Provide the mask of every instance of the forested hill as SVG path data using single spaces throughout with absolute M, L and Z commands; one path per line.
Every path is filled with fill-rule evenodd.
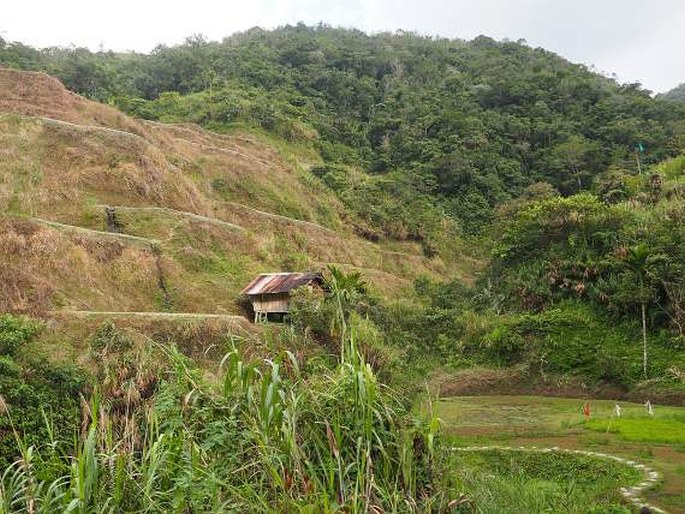
M 443 212 L 455 218 L 466 232 L 478 232 L 492 219 L 494 206 L 518 196 L 536 182 L 545 181 L 564 195 L 591 188 L 597 176 L 612 170 L 636 171 L 636 146 L 644 148 L 640 158 L 647 165 L 678 154 L 685 145 L 685 106 L 653 98 L 637 84 L 620 84 L 547 51 L 518 42 L 499 42 L 482 36 L 470 41 L 427 38 L 407 33 L 367 35 L 359 31 L 299 25 L 268 31 L 255 28 L 214 43 L 197 36 L 176 47 L 159 46 L 150 54 L 94 52 L 83 49 L 33 49 L 17 43 L 0 42 L 0 65 L 48 72 L 60 78 L 70 89 L 94 99 L 111 103 L 136 116 L 164 121 L 193 121 L 218 131 L 246 125 L 262 129 L 292 142 L 315 146 L 326 164 L 312 168 L 366 224 L 366 236 L 423 240 L 429 252 Z
M 668 100 L 676 101 L 681 102 L 685 102 L 685 82 L 676 87 L 660 96 L 658 97 Z
M 658 483 L 658 505 L 677 513 L 684 495 L 676 445 L 683 443 L 683 416 L 664 404 L 685 405 L 685 104 L 655 97 L 636 84 L 621 84 L 542 49 L 480 37 L 470 42 L 297 25 L 270 31 L 254 29 L 214 43 L 198 37 L 145 54 L 33 48 L 0 40 L 0 471 L 0 511 L 156 512 L 428 512 L 539 512 L 622 512 L 646 490 L 642 477 L 562 455 L 509 454 L 499 444 L 548 444 L 551 436 L 572 446 L 607 444 L 625 458 L 648 458 L 663 468 L 663 479 L 649 470 L 648 484 Z M 326 286 L 291 291 L 287 324 L 257 323 L 244 287 L 260 273 L 323 270 Z M 581 420 L 580 402 L 526 400 L 431 401 L 446 396 L 541 394 L 593 399 L 592 419 Z M 616 400 L 627 408 L 623 419 L 613 413 Z M 442 413 L 448 438 L 439 437 Z

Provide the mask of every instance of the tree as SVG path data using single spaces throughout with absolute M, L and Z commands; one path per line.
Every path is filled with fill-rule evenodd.
M 592 152 L 596 151 L 596 144 L 581 136 L 573 135 L 566 141 L 558 145 L 555 150 L 553 155 L 559 168 L 567 171 L 574 181 L 577 189 L 576 192 L 580 192 L 583 188 L 583 178 L 588 175 L 586 161 Z
M 646 243 L 641 243 L 628 249 L 625 262 L 628 267 L 628 277 L 632 277 L 636 283 L 633 289 L 633 297 L 640 307 L 641 316 L 643 351 L 643 373 L 646 378 L 647 375 L 648 354 L 647 335 L 647 306 L 655 299 L 655 291 L 656 279 L 659 275 L 657 272 L 657 266 L 659 262 L 663 260 L 663 256 L 654 253 Z
M 665 93 L 658 95 L 658 98 L 674 101 L 685 102 L 685 83 L 683 83 Z

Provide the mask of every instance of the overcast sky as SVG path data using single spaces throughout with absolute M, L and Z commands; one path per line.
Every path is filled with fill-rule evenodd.
M 0 36 L 8 40 L 19 41 L 36 46 L 86 46 L 96 50 L 101 44 L 105 49 L 148 51 L 160 43 L 171 44 L 180 42 L 187 36 L 200 33 L 214 40 L 256 26 L 270 28 L 300 21 L 310 24 L 322 22 L 336 26 L 359 28 L 368 32 L 410 30 L 423 34 L 470 39 L 482 33 L 498 39 L 526 39 L 531 46 L 541 46 L 556 52 L 573 61 L 585 63 L 608 75 L 615 74 L 620 81 L 638 81 L 655 92 L 663 92 L 685 81 L 685 0 L 318 0 L 41 0 L 0 0 Z

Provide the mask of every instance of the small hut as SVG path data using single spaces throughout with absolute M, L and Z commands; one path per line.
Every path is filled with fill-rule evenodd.
M 255 322 L 266 321 L 270 314 L 277 315 L 281 320 L 290 310 L 290 295 L 292 291 L 300 287 L 322 287 L 324 280 L 321 273 L 272 273 L 258 275 L 241 293 L 248 296 L 252 304 L 255 316 Z

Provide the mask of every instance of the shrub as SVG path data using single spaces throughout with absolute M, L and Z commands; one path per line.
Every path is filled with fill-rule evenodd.
M 27 445 L 41 443 L 51 436 L 58 438 L 70 438 L 77 430 L 77 424 L 80 414 L 80 395 L 84 390 L 86 381 L 83 372 L 72 365 L 51 364 L 45 359 L 34 358 L 32 361 L 20 364 L 7 357 L 0 357 L 0 395 L 6 404 L 7 413 L 0 413 L 0 469 L 4 469 L 18 454 L 19 450 L 16 446 L 14 431 L 23 437 Z M 46 419 L 51 419 L 50 424 L 46 424 Z
M 20 366 L 16 364 L 12 358 L 5 356 L 0 355 L 0 375 L 3 379 L 14 378 L 18 377 L 21 372 Z
M 42 328 L 42 323 L 23 316 L 15 316 L 6 314 L 0 316 L 0 355 L 14 355 L 20 346 L 30 341 Z
M 91 354 L 98 359 L 103 359 L 113 352 L 115 354 L 124 352 L 130 349 L 132 344 L 130 340 L 110 321 L 102 324 L 97 330 L 91 339 L 89 347 Z
M 323 292 L 318 289 L 310 289 L 303 287 L 297 289 L 291 293 L 290 304 L 290 316 L 295 327 L 302 331 L 311 333 L 315 336 L 322 338 L 328 338 L 329 333 L 333 318 L 334 312 L 325 300 Z
M 492 359 L 500 364 L 511 364 L 519 361 L 523 356 L 526 346 L 526 342 L 523 336 L 515 330 L 505 325 L 502 325 L 497 327 L 484 338 L 484 347 L 488 355 Z

